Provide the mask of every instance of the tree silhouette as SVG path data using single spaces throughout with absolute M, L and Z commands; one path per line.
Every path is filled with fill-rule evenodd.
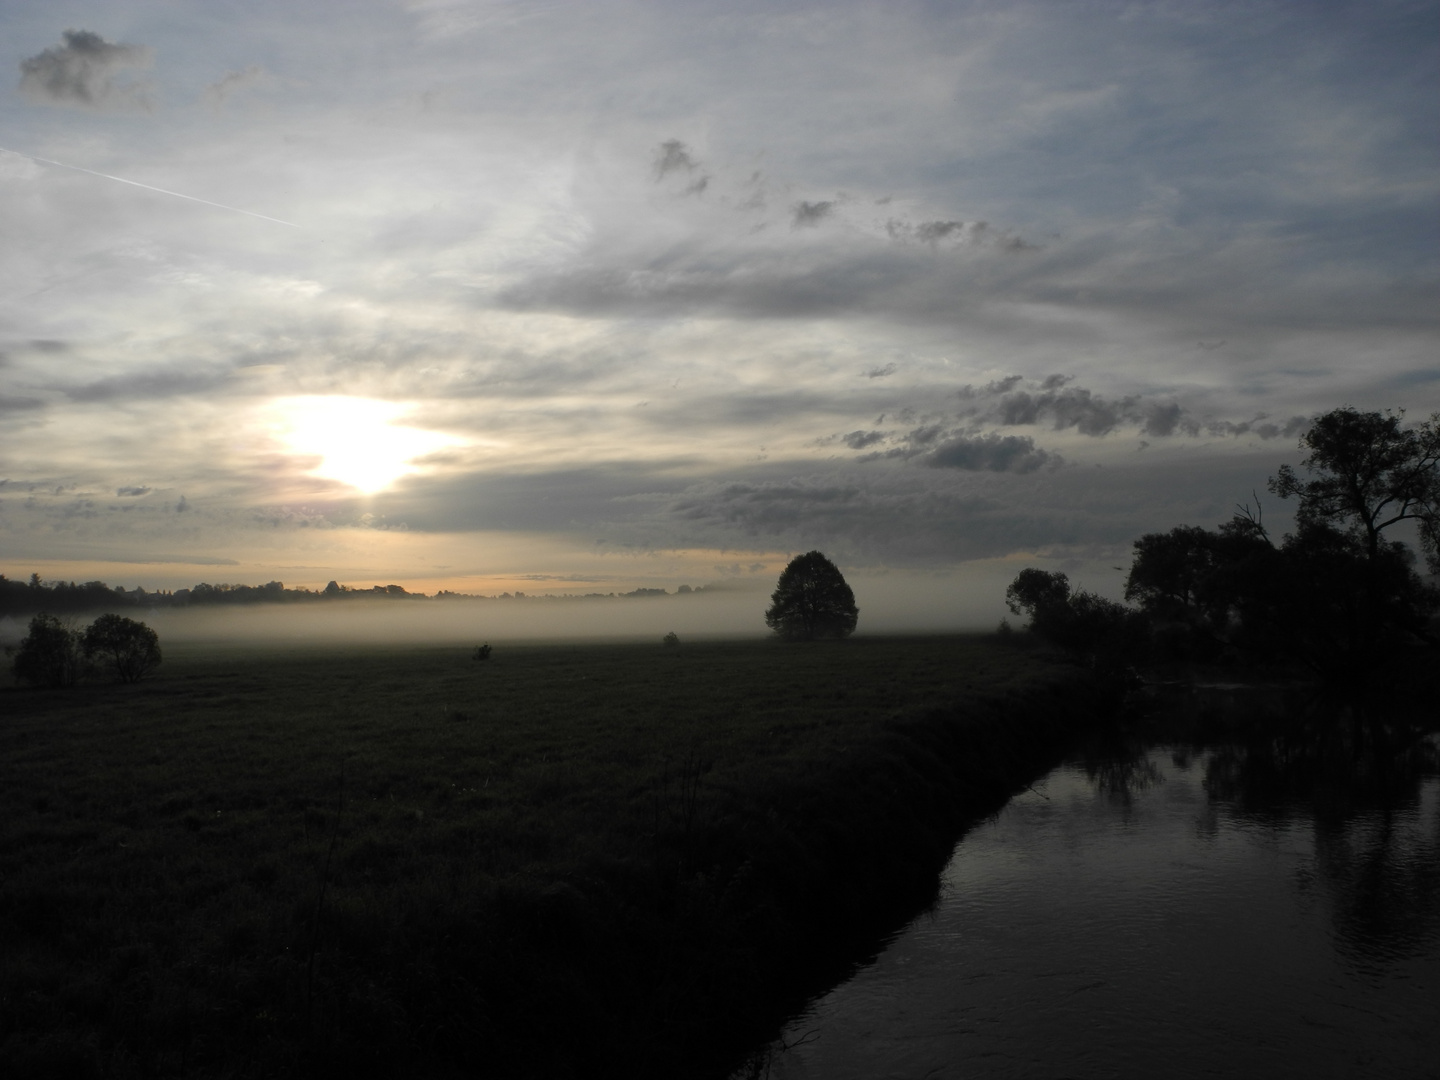
M 836 566 L 819 551 L 811 551 L 793 559 L 781 574 L 765 617 L 766 624 L 780 637 L 791 640 L 810 640 L 829 637 L 842 639 L 854 631 L 858 616 L 853 593 Z
M 58 687 L 73 685 L 80 676 L 81 662 L 78 633 L 52 614 L 40 613 L 30 620 L 28 634 L 20 643 L 13 662 L 14 673 L 20 680 L 43 686 Z
M 86 656 L 92 658 L 98 655 L 105 658 L 121 683 L 136 683 L 161 663 L 161 653 L 156 632 L 145 624 L 116 614 L 105 614 L 96 619 L 83 634 L 83 645 Z
M 1298 496 L 1300 503 L 1297 518 L 1302 528 L 1312 523 L 1356 529 L 1372 561 L 1381 555 L 1381 532 L 1404 519 L 1419 522 L 1421 543 L 1431 571 L 1440 574 L 1440 412 L 1415 428 L 1402 429 L 1403 412 L 1363 413 L 1347 406 L 1320 416 L 1301 439 L 1300 447 L 1311 451 L 1301 465 L 1318 478 L 1303 482 L 1291 467 L 1285 464 L 1269 482 L 1269 490 L 1283 498 Z
M 1025 567 L 1006 590 L 1006 604 L 1013 614 L 1025 614 L 1030 619 L 1029 630 L 1038 637 L 1066 650 L 1088 657 L 1090 664 L 1097 669 L 1115 669 L 1131 660 L 1144 635 L 1144 617 L 1133 610 L 1086 590 L 1072 590 L 1067 574 Z

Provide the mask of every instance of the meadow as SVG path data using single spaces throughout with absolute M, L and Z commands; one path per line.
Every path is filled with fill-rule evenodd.
M 0 686 L 0 1070 L 6 1076 L 725 1076 L 809 994 L 839 976 L 924 899 L 958 832 L 1056 759 L 1070 731 L 1093 720 L 1101 708 L 1080 670 L 976 636 L 854 638 L 840 643 L 727 642 L 501 645 L 483 662 L 464 646 L 170 647 L 156 675 L 133 687 L 90 682 L 62 691 Z

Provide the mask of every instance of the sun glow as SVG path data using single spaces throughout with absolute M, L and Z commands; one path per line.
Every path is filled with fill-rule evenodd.
M 339 481 L 370 495 L 383 490 L 405 475 L 418 470 L 416 459 L 458 443 L 456 439 L 440 433 L 395 424 L 395 418 L 406 412 L 405 405 L 377 400 L 339 396 L 311 396 L 286 399 L 275 404 L 277 432 L 293 453 L 320 456 L 320 462 L 309 471 L 312 475 Z

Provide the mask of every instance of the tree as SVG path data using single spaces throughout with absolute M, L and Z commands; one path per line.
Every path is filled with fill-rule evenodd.
M 811 551 L 793 559 L 781 574 L 765 617 L 766 624 L 782 638 L 793 640 L 809 640 L 828 637 L 842 639 L 854 631 L 858 616 L 853 593 L 836 566 L 819 551 Z
M 1063 649 L 1087 656 L 1092 666 L 1098 669 L 1115 669 L 1133 660 L 1143 641 L 1144 618 L 1134 610 L 1083 589 L 1072 591 L 1068 578 L 1063 572 L 1051 572 L 1026 567 L 1006 590 L 1006 606 L 1015 614 L 1025 614 L 1030 620 L 1029 630 L 1037 636 Z
M 1166 533 L 1147 534 L 1134 542 L 1134 557 L 1126 582 L 1124 595 L 1126 600 L 1138 602 L 1143 609 L 1155 615 L 1185 620 L 1197 609 L 1206 580 L 1215 565 L 1215 535 L 1200 527 L 1180 525 Z
M 1031 567 L 1023 569 L 1007 589 L 1005 595 L 1006 605 L 1012 613 L 1026 616 L 1030 621 L 1030 629 L 1041 637 L 1052 639 L 1064 632 L 1063 628 L 1070 618 L 1070 603 L 1071 587 L 1067 576 L 1062 572 L 1050 572 Z
M 83 647 L 87 658 L 99 656 L 106 660 L 121 683 L 136 683 L 161 663 L 161 653 L 156 632 L 145 624 L 116 614 L 105 614 L 96 619 L 83 634 Z
M 1404 410 L 1362 413 L 1348 406 L 1320 416 L 1300 440 L 1300 447 L 1309 451 L 1301 466 L 1318 477 L 1304 482 L 1287 464 L 1269 482 L 1269 490 L 1284 499 L 1295 495 L 1300 501 L 1297 518 L 1300 526 L 1317 523 L 1356 529 L 1371 560 L 1381 556 L 1381 532 L 1402 521 L 1415 519 L 1419 523 L 1421 544 L 1432 572 L 1440 574 L 1440 412 L 1415 428 L 1401 428 Z
M 55 616 L 42 612 L 31 619 L 27 636 L 20 643 L 12 666 L 17 679 L 37 685 L 59 687 L 74 685 L 82 671 L 78 633 Z

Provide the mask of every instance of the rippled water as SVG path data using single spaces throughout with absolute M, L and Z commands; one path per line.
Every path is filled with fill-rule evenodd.
M 1440 1077 L 1440 780 L 1428 766 L 1378 785 L 1328 784 L 1281 754 L 1154 747 L 1139 755 L 1070 761 L 960 841 L 944 874 L 941 901 L 896 938 L 882 955 L 794 1022 L 753 1074 L 777 1080 L 863 1080 L 978 1077 Z

